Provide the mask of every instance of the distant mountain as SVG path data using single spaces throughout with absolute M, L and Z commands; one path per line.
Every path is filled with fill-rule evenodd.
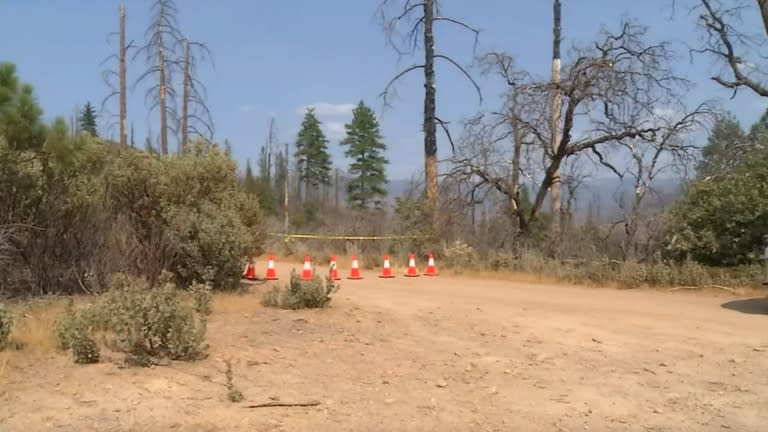
M 629 209 L 635 191 L 631 179 L 623 181 L 615 177 L 602 178 L 585 180 L 577 191 L 574 211 L 577 221 L 584 221 L 591 205 L 594 216 L 603 222 L 615 220 L 616 216 L 622 213 L 621 202 Z M 653 193 L 649 193 L 644 200 L 644 208 L 649 209 L 657 209 L 666 207 L 677 199 L 682 194 L 682 183 L 680 179 L 674 178 L 662 178 L 656 180 L 653 185 Z M 395 197 L 402 197 L 411 190 L 411 179 L 392 179 L 387 186 L 389 194 L 387 202 L 393 205 Z M 345 202 L 345 179 L 341 178 L 340 183 L 340 201 Z M 549 210 L 549 200 L 545 200 L 544 210 Z M 529 190 L 536 189 L 527 183 Z M 565 199 L 565 189 L 563 193 Z

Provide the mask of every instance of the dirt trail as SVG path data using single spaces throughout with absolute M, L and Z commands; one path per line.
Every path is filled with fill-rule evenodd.
M 0 430 L 199 431 L 583 431 L 764 431 L 768 425 L 768 301 L 751 302 L 751 314 L 720 307 L 733 298 L 713 295 L 581 288 L 450 277 L 380 280 L 369 270 L 360 281 L 342 280 L 342 289 L 329 310 L 292 312 L 264 309 L 257 304 L 262 287 L 245 296 L 228 296 L 217 299 L 210 327 L 210 358 L 199 362 L 146 369 L 118 369 L 118 354 L 97 365 L 77 368 L 66 355 L 52 354 L 42 358 L 19 357 L 0 379 Z M 240 405 L 226 402 L 224 358 L 232 358 L 236 384 L 248 400 Z M 273 401 L 294 402 L 321 401 L 320 406 L 246 409 L 243 405 Z M 284 282 L 289 265 L 278 264 Z

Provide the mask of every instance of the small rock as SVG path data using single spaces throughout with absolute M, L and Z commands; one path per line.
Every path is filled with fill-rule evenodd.
M 593 342 L 600 343 L 601 345 L 602 341 L 596 338 L 592 338 L 592 339 Z
M 394 401 L 394 399 L 392 398 L 388 398 L 383 401 L 387 404 L 392 404 Z
M 489 394 L 492 395 L 494 395 L 498 394 L 498 390 L 496 386 L 492 386 L 489 390 Z
M 504 372 L 506 374 L 510 374 L 512 373 L 511 369 L 505 369 Z
M 670 365 L 666 364 L 668 363 L 663 362 L 659 363 L 659 366 L 662 367 L 667 367 Z
M 733 363 L 738 363 L 738 360 L 736 358 L 732 358 L 728 360 L 730 361 L 728 362 Z
M 280 352 L 280 349 L 276 347 L 273 347 L 272 350 L 276 352 Z
M 765 349 L 760 347 L 757 347 L 752 349 L 754 350 L 752 351 L 757 352 L 763 352 L 767 351 Z
M 440 388 L 444 388 L 448 386 L 448 384 L 447 382 L 443 380 L 440 380 L 436 382 L 436 386 Z
M 657 414 L 661 414 L 664 412 L 659 408 L 657 408 L 653 410 L 653 413 Z

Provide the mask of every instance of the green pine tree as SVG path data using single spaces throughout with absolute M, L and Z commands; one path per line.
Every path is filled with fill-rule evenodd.
M 347 202 L 351 208 L 360 209 L 366 209 L 372 206 L 378 209 L 387 195 L 386 186 L 387 182 L 386 173 L 386 166 L 389 162 L 383 155 L 387 146 L 383 143 L 378 122 L 373 111 L 361 101 L 353 111 L 353 117 L 350 123 L 345 125 L 347 135 L 340 145 L 348 147 L 344 155 L 352 159 L 349 169 L 349 173 L 354 176 L 347 184 Z
M 144 147 L 146 152 L 152 154 L 158 154 L 157 150 L 154 146 L 150 137 L 151 136 L 147 136 L 145 140 Z
M 321 124 L 315 114 L 314 108 L 309 108 L 306 112 L 299 132 L 297 137 L 295 157 L 300 181 L 305 183 L 305 200 L 309 198 L 310 189 L 317 192 L 322 185 L 330 185 L 332 164 L 331 157 L 328 151 L 328 141 L 321 129 Z
M 275 157 L 274 172 L 276 173 L 272 176 L 273 184 L 273 190 L 277 193 L 275 193 L 277 208 L 282 208 L 285 196 L 285 180 L 288 175 L 285 155 L 281 150 Z
M 96 137 L 98 136 L 97 129 L 97 125 L 96 121 L 97 117 L 96 111 L 90 102 L 87 102 L 81 111 L 78 120 L 79 126 L 82 131 Z
M 262 146 L 259 156 L 258 165 L 259 174 L 256 180 L 258 198 L 261 208 L 270 214 L 275 214 L 276 204 L 275 195 L 270 178 L 269 159 L 266 146 Z
M 246 160 L 246 165 L 245 174 L 243 182 L 243 188 L 245 192 L 250 193 L 258 193 L 258 183 L 256 177 L 255 177 L 252 169 L 250 160 Z
M 750 146 L 746 136 L 740 124 L 733 115 L 727 114 L 717 119 L 709 136 L 707 144 L 701 149 L 701 159 L 697 166 L 697 174 L 701 179 L 710 176 L 729 170 L 736 166 L 743 158 Z M 755 127 L 753 127 L 753 134 L 759 134 Z

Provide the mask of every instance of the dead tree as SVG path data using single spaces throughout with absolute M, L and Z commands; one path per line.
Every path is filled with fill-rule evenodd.
M 698 22 L 706 37 L 704 45 L 691 51 L 696 53 L 709 55 L 724 67 L 723 71 L 710 78 L 718 84 L 733 91 L 734 97 L 740 88 L 747 88 L 759 96 L 768 97 L 768 64 L 759 62 L 766 60 L 768 39 L 768 0 L 733 1 L 723 2 L 719 0 L 699 0 L 699 7 L 694 9 L 698 14 Z M 743 28 L 743 17 L 756 18 L 763 27 L 749 32 Z
M 180 133 L 179 150 L 181 154 L 189 141 L 189 134 L 192 133 L 212 140 L 214 133 L 213 119 L 206 103 L 206 88 L 196 77 L 198 62 L 211 57 L 209 49 L 204 44 L 191 41 L 186 37 L 184 43 L 182 111 L 180 119 L 181 123 L 179 127 Z
M 442 60 L 451 64 L 467 77 L 474 87 L 482 102 L 482 94 L 480 88 L 466 69 L 448 55 L 435 51 L 434 24 L 440 22 L 453 23 L 473 33 L 476 42 L 480 31 L 459 20 L 441 15 L 438 0 L 403 0 L 402 7 L 397 14 L 390 15 L 384 10 L 395 0 L 384 0 L 379 9 L 384 22 L 389 41 L 400 55 L 413 54 L 422 39 L 424 48 L 424 62 L 408 66 L 396 75 L 385 87 L 381 95 L 388 106 L 394 84 L 401 78 L 412 71 L 422 69 L 424 73 L 424 85 L 425 89 L 423 122 L 424 142 L 426 194 L 428 207 L 435 222 L 438 198 L 437 133 L 438 124 L 444 130 L 453 149 L 454 146 L 447 123 L 436 116 L 436 93 L 435 60 Z M 400 41 L 396 41 L 397 29 L 404 24 L 410 28 L 407 33 L 403 34 Z
M 560 53 L 561 49 L 561 0 L 553 0 L 553 46 L 552 69 L 552 125 L 551 144 L 553 152 L 556 152 L 558 147 L 560 138 L 559 133 L 562 110 L 562 94 L 559 90 L 561 78 L 561 57 Z M 553 238 L 555 246 L 559 243 L 560 232 L 562 220 L 561 207 L 561 184 L 560 169 L 553 172 L 551 189 L 550 190 L 551 208 L 553 216 L 552 226 L 553 232 Z
M 133 48 L 133 43 L 126 44 L 126 17 L 125 8 L 122 4 L 119 8 L 119 32 L 110 34 L 110 36 L 119 35 L 119 42 L 118 53 L 110 56 L 102 62 L 102 64 L 113 59 L 117 59 L 119 64 L 117 73 L 113 70 L 107 70 L 103 72 L 102 76 L 105 83 L 112 91 L 103 99 L 100 110 L 105 111 L 105 104 L 115 96 L 119 96 L 119 125 L 120 145 L 124 147 L 128 147 L 127 126 L 127 101 L 126 82 L 127 78 L 126 65 L 126 57 L 129 49 Z M 115 87 L 112 81 L 116 76 L 118 80 L 118 88 Z M 111 125 L 107 125 L 108 129 Z
M 517 124 L 521 153 L 519 174 L 536 184 L 530 208 L 525 212 L 519 211 L 515 214 L 524 233 L 540 218 L 544 202 L 556 174 L 566 160 L 582 154 L 593 156 L 596 163 L 615 172 L 619 172 L 609 157 L 621 141 L 634 140 L 653 142 L 682 128 L 681 123 L 657 121 L 664 111 L 674 110 L 683 118 L 696 118 L 703 113 L 698 109 L 688 113 L 681 99 L 689 87 L 686 80 L 674 74 L 670 67 L 671 55 L 665 43 L 648 45 L 642 39 L 647 29 L 627 22 L 621 24 L 619 33 L 603 32 L 599 41 L 588 47 L 574 50 L 571 61 L 564 67 L 561 83 L 556 90 L 561 91 L 564 107 L 561 133 L 556 149 L 551 148 L 552 124 L 549 114 L 552 86 L 548 80 L 537 81 L 529 78 L 522 72 L 512 70 L 509 63 L 496 62 L 497 69 L 505 76 L 522 75 L 527 81 L 515 84 L 514 99 L 506 98 L 503 111 L 496 113 L 483 113 L 482 119 L 467 127 L 460 150 L 454 160 L 454 174 L 469 177 L 483 187 L 490 187 L 507 196 L 516 195 L 510 186 L 507 164 L 509 147 L 506 143 L 512 135 L 512 125 Z M 573 133 L 578 121 L 587 130 L 579 135 Z M 515 115 L 509 116 L 510 100 L 515 100 Z M 510 56 L 495 54 L 491 58 L 504 59 Z
M 621 245 L 622 255 L 625 260 L 638 258 L 637 242 L 638 232 L 646 206 L 648 196 L 659 196 L 654 184 L 658 177 L 676 170 L 685 170 L 694 163 L 697 150 L 697 146 L 691 143 L 689 134 L 704 126 L 706 121 L 715 117 L 715 113 L 709 107 L 709 103 L 704 103 L 691 113 L 678 118 L 660 117 L 655 121 L 664 123 L 665 129 L 650 140 L 641 138 L 621 140 L 617 143 L 629 158 L 630 162 L 622 172 L 616 172 L 621 179 L 630 178 L 633 188 L 633 195 L 627 204 L 622 197 L 619 205 L 623 212 L 622 219 L 614 223 L 608 233 L 617 226 L 623 226 L 624 234 Z

